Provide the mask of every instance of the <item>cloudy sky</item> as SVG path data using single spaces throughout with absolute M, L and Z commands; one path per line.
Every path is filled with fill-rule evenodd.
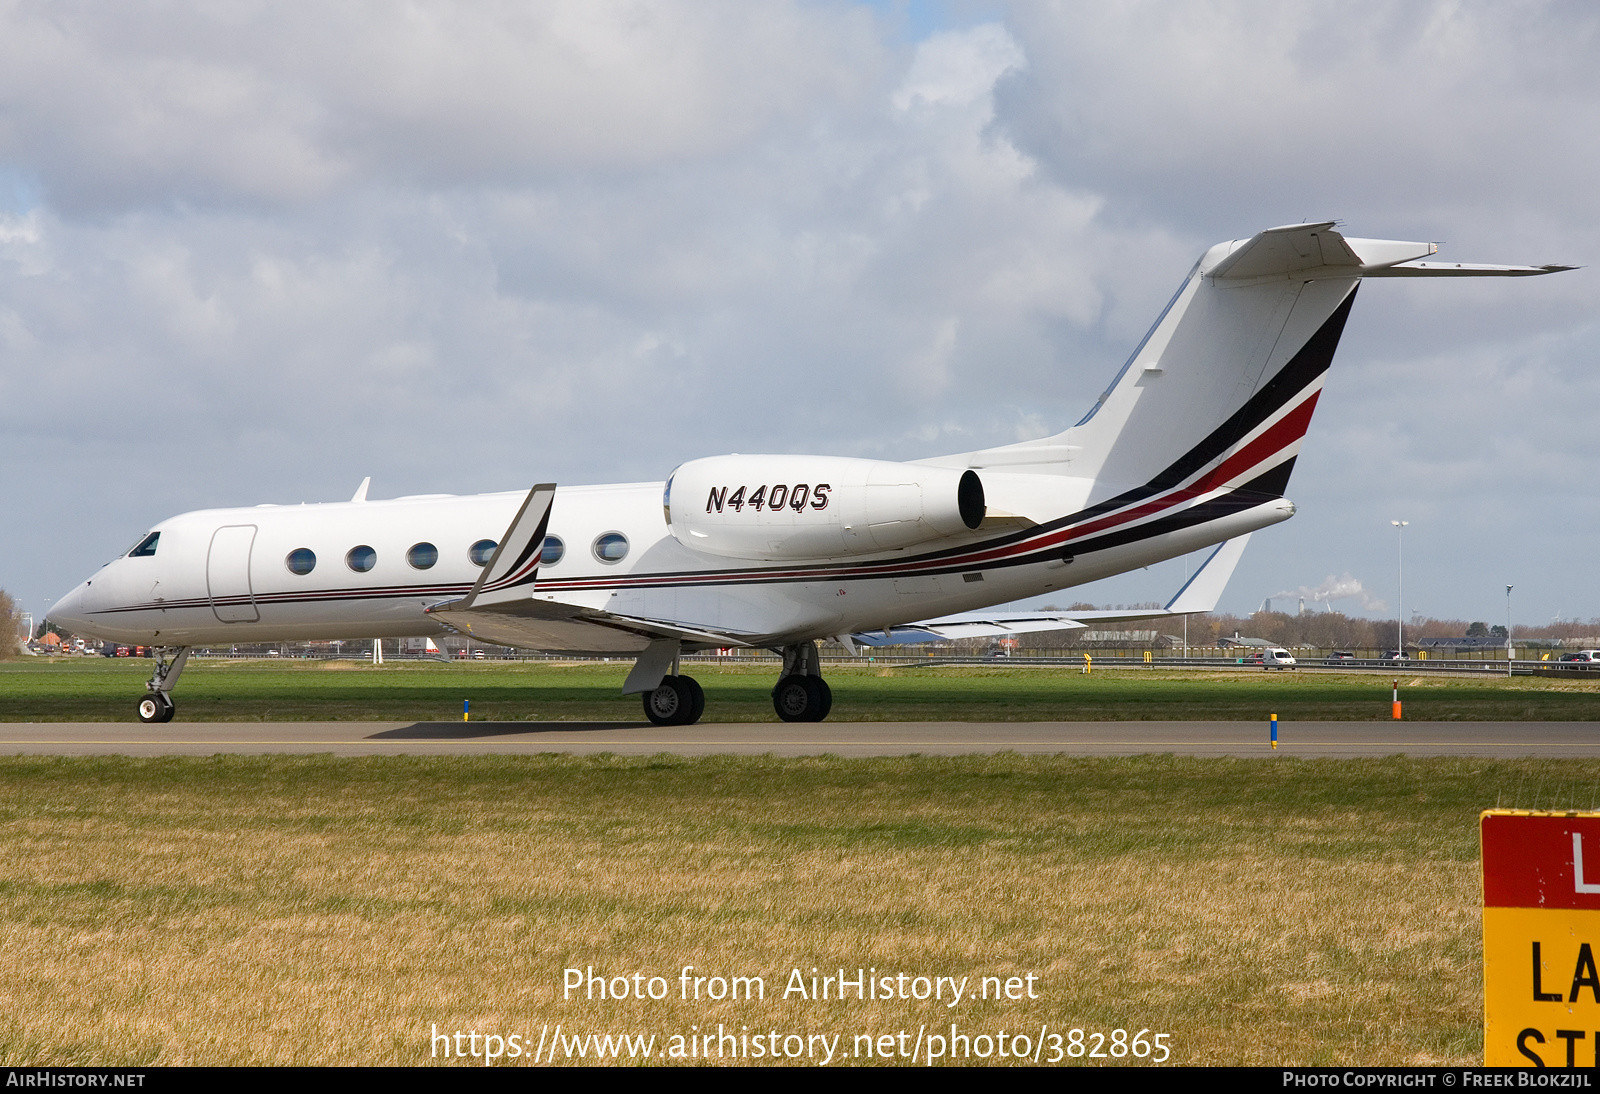
M 1406 519 L 1406 612 L 1503 620 L 1509 582 L 1519 623 L 1600 616 L 1600 279 L 1600 11 L 1582 3 L 770 3 L 595 0 L 537 3 L 0 3 L 0 536 L 0 584 L 38 612 L 161 517 L 206 506 L 345 499 L 368 474 L 376 497 L 661 478 L 683 459 L 730 451 L 783 451 L 910 459 L 1053 433 L 1082 416 L 1206 245 L 1281 223 L 1338 217 L 1355 236 L 1437 240 L 1449 260 L 1586 264 L 1576 273 L 1522 280 L 1372 282 L 1361 294 L 1289 491 L 1300 515 L 1255 537 L 1221 607 L 1248 612 L 1268 596 L 1332 590 L 1336 609 L 1393 615 L 1397 518 Z M 1182 560 L 1083 590 L 1101 603 L 1165 598 L 1182 578 Z

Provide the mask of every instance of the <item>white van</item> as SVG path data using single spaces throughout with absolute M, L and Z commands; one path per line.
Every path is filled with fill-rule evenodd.
M 1296 669 L 1296 659 L 1284 648 L 1265 648 L 1254 659 L 1263 666 L 1264 670 L 1279 669 Z

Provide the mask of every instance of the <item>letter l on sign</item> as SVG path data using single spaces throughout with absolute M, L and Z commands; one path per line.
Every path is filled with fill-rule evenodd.
M 1582 843 L 1582 835 L 1578 832 L 1572 832 L 1574 875 L 1574 887 L 1576 893 L 1600 893 L 1600 883 L 1587 883 L 1584 879 L 1584 873 Z

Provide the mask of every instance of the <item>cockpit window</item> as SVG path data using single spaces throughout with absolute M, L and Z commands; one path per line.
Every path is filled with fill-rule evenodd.
M 161 532 L 151 532 L 129 551 L 127 557 L 151 557 L 156 554 Z

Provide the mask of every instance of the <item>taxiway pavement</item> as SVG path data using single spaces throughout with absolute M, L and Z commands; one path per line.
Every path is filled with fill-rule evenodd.
M 1006 752 L 1092 756 L 1134 755 L 1352 757 L 1361 756 L 1600 757 L 1600 722 L 1281 722 L 1278 750 L 1271 749 L 1267 722 L 1148 721 L 975 723 L 943 722 L 706 723 L 688 727 L 655 727 L 643 722 L 396 722 L 180 723 L 161 725 L 134 723 L 0 723 L 0 754 L 144 756 L 283 753 L 361 755 L 596 753 L 704 755 L 715 754 L 838 755 L 842 756 L 947 755 Z

